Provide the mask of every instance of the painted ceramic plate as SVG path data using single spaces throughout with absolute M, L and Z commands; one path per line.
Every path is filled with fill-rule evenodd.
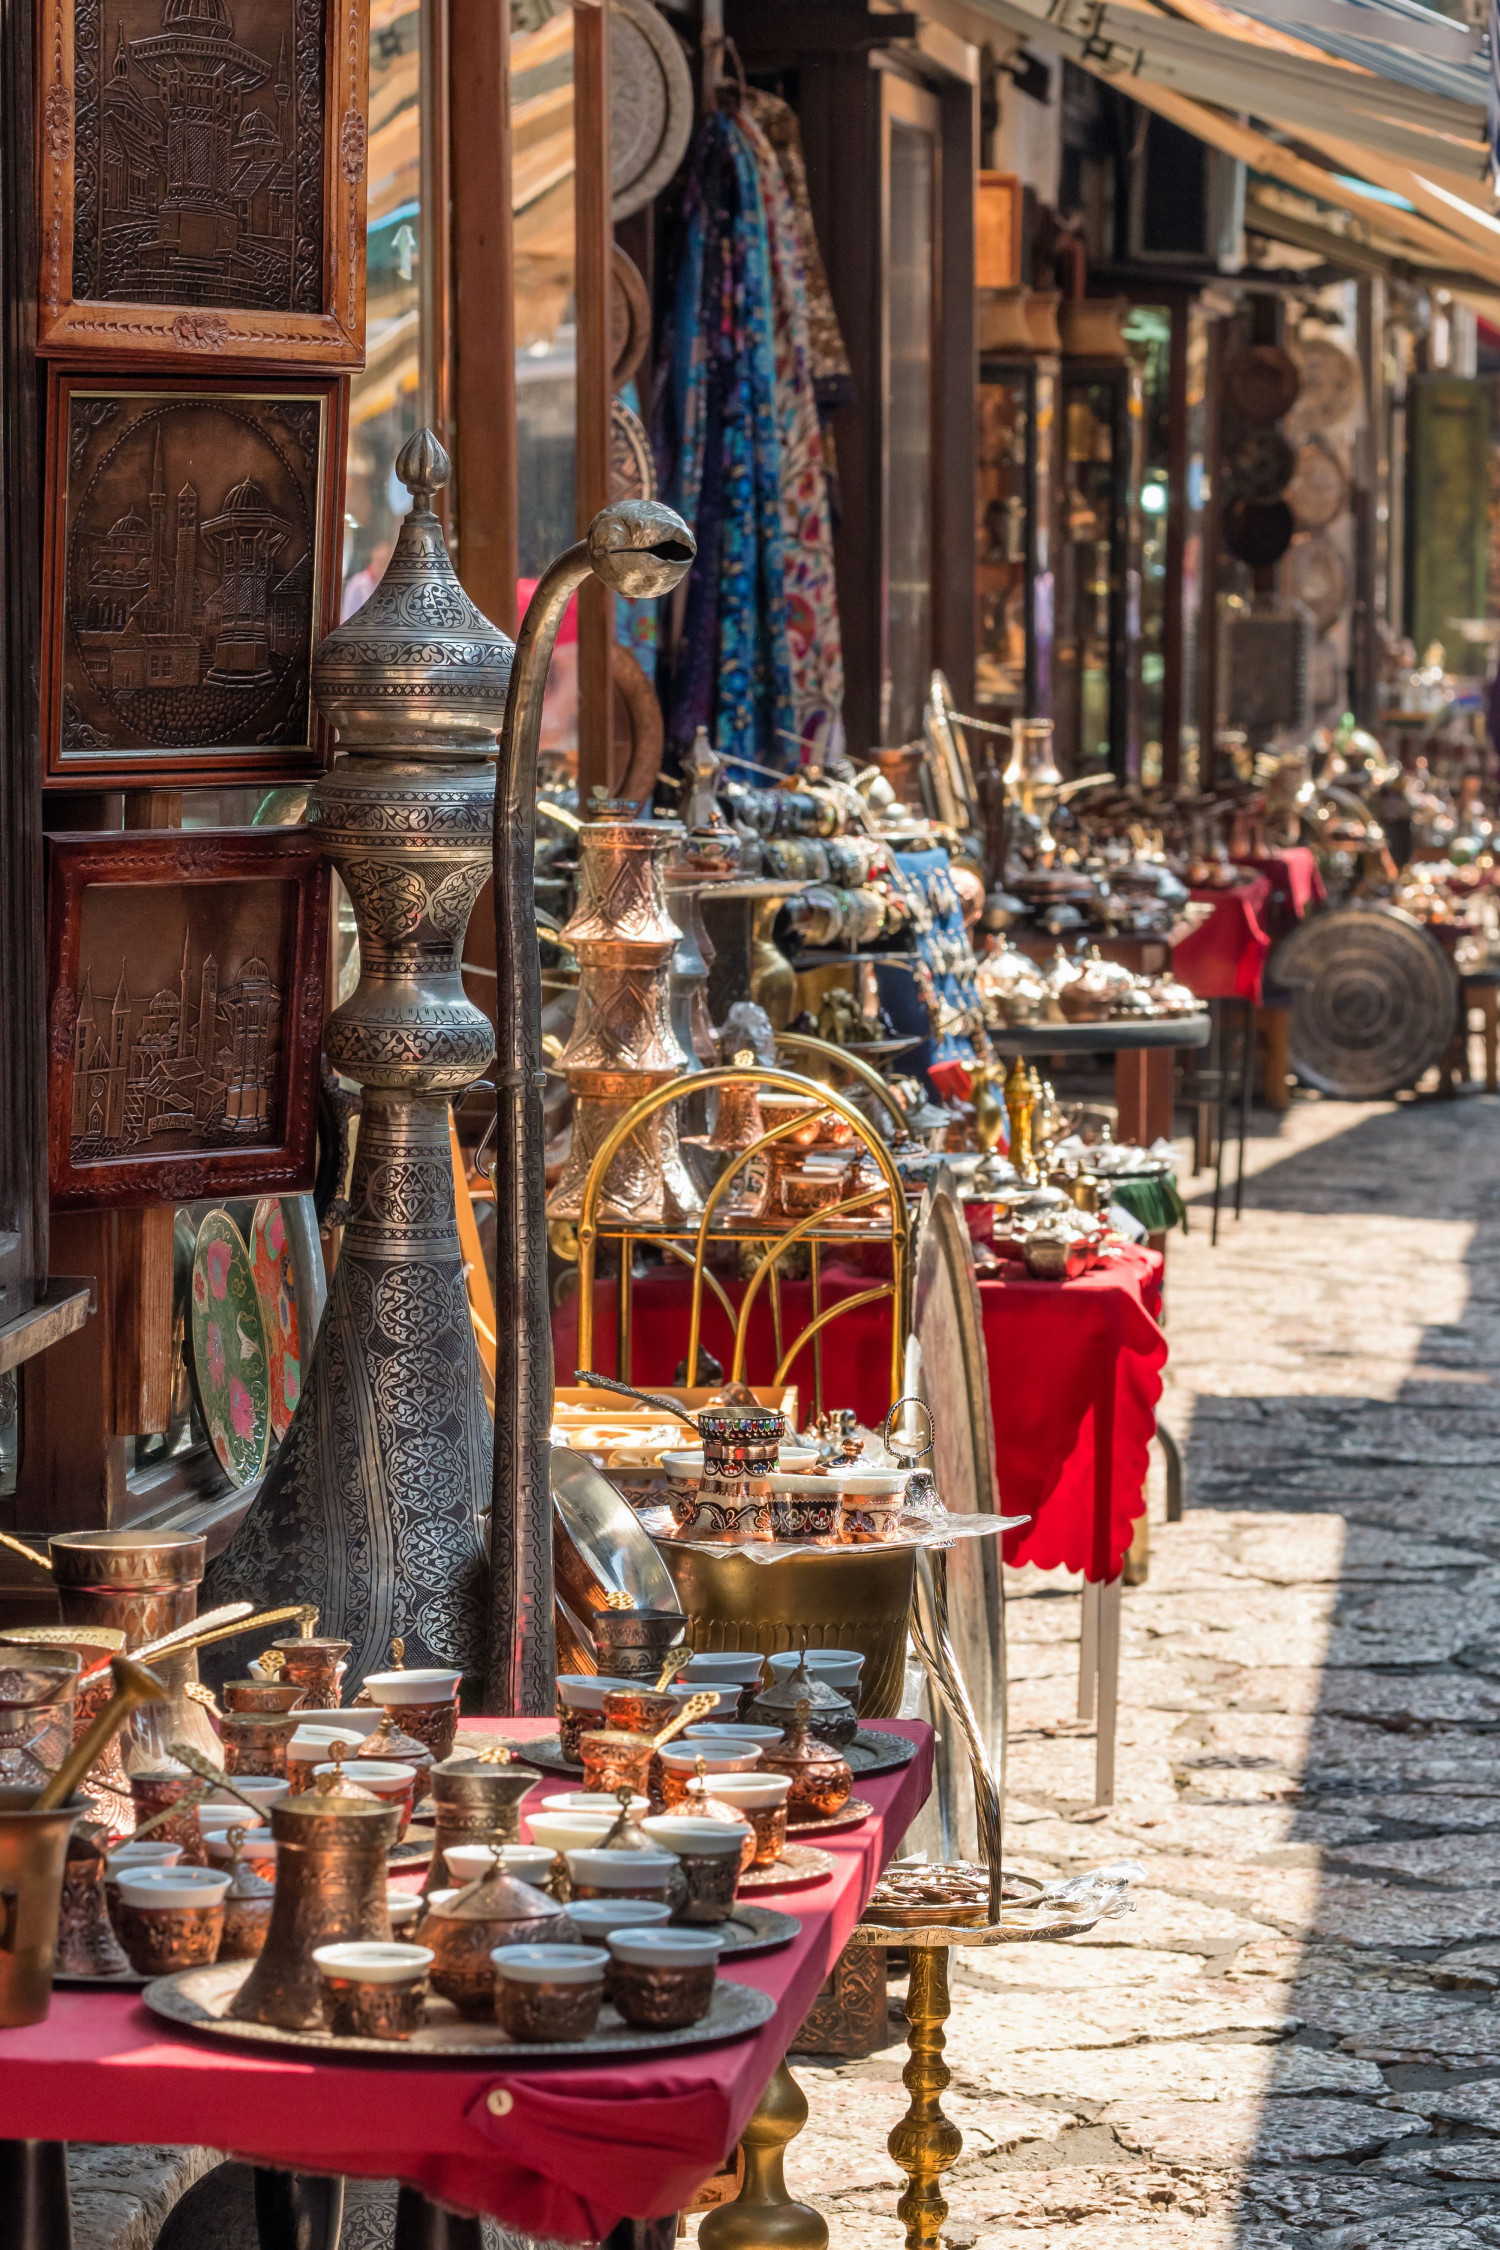
M 280 1198 L 261 1198 L 254 1212 L 250 1243 L 250 1261 L 269 1348 L 269 1410 L 272 1433 L 278 1442 L 285 1437 L 300 1395 L 300 1332 L 292 1265 Z
M 194 1250 L 191 1298 L 191 1321 L 194 1371 L 203 1418 L 221 1466 L 237 1486 L 256 1478 L 265 1466 L 271 1435 L 269 1359 L 267 1336 L 248 1251 L 236 1224 L 223 1212 L 210 1212 L 200 1224 Z

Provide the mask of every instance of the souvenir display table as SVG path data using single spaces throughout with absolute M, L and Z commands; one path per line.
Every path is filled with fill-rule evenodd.
M 334 2063 L 287 2048 L 221 2045 L 174 2031 L 144 2008 L 138 1994 L 55 1991 L 47 2021 L 0 2033 L 0 2105 L 9 2135 L 26 2140 L 198 2144 L 224 2149 L 262 2166 L 402 2180 L 440 2203 L 490 2214 L 510 2227 L 566 2241 L 601 2240 L 622 2216 L 652 2218 L 679 2210 L 732 2149 L 930 1786 L 932 1731 L 920 1722 L 881 1722 L 917 1741 L 918 1753 L 904 1769 L 860 1781 L 874 1814 L 858 1827 L 821 1839 L 836 1865 L 830 1876 L 776 1899 L 801 1922 L 801 1934 L 781 1950 L 751 1957 L 731 1974 L 776 1998 L 777 2014 L 756 2033 L 739 2041 L 604 2067 L 565 2063 L 542 2069 L 388 2061 Z M 465 1730 L 518 1739 L 554 1731 L 553 1721 L 465 1721 Z

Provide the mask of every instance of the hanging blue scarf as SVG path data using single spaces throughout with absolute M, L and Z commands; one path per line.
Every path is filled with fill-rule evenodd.
M 681 757 L 702 725 L 722 755 L 785 767 L 794 761 L 782 733 L 793 732 L 792 666 L 784 598 L 784 559 L 780 517 L 781 449 L 776 412 L 770 253 L 766 219 L 753 153 L 734 120 L 715 114 L 702 125 L 691 157 L 684 203 L 684 231 L 661 366 L 657 421 L 659 448 L 667 463 L 663 490 L 694 528 L 699 556 L 689 580 L 684 626 L 668 695 L 668 739 Z

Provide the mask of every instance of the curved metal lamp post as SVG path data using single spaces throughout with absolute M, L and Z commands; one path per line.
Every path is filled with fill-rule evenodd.
M 547 1270 L 540 968 L 535 935 L 533 876 L 537 753 L 547 670 L 562 615 L 573 592 L 591 573 L 628 599 L 652 598 L 669 592 L 687 572 L 696 551 L 692 533 L 674 512 L 652 501 L 619 502 L 594 518 L 586 538 L 554 561 L 537 585 L 523 621 L 501 743 L 496 788 L 493 856 L 498 1008 L 496 1186 L 497 1330 L 487 1709 L 536 1717 L 553 1708 L 555 1670 L 551 1552 L 550 1429 L 553 1382 Z

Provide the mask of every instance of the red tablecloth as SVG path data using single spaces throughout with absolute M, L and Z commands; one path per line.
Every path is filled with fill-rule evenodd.
M 1131 1248 L 1090 1274 L 1063 1283 L 1010 1278 L 980 1281 L 1000 1488 L 1006 1513 L 1028 1513 L 1035 1523 L 1007 1537 L 1006 1559 L 1088 1571 L 1089 1577 L 1114 1577 L 1144 1502 L 1144 1480 L 1168 1344 L 1158 1324 L 1163 1260 L 1154 1252 Z M 853 1407 L 865 1425 L 878 1428 L 890 1407 L 889 1303 L 857 1308 L 824 1330 L 824 1400 L 829 1407 Z M 634 1292 L 633 1379 L 649 1388 L 669 1383 L 687 1351 L 690 1276 L 663 1268 L 637 1281 Z M 776 1364 L 769 1308 L 756 1303 L 746 1368 L 752 1381 L 767 1382 Z M 596 1285 L 597 1371 L 614 1372 L 614 1282 Z M 783 1336 L 788 1345 L 811 1315 L 809 1285 L 802 1281 L 783 1286 Z M 558 1381 L 572 1380 L 577 1308 L 553 1318 Z M 704 1312 L 703 1342 L 728 1368 L 728 1323 L 716 1302 Z M 829 1268 L 824 1277 L 823 1305 L 872 1285 L 872 1276 Z M 807 1411 L 811 1400 L 810 1348 L 789 1370 Z
M 1129 1249 L 1099 1269 L 1066 1283 L 1033 1281 L 1023 1276 L 980 1280 L 999 1479 L 1005 1513 L 1031 1515 L 1031 1525 L 1005 1535 L 1006 1561 L 1076 1570 L 1101 1583 L 1118 1575 L 1135 1521 L 1145 1509 L 1145 1479 L 1168 1346 L 1159 1322 L 1163 1260 L 1157 1252 Z
M 1266 876 L 1272 886 L 1264 917 L 1265 925 L 1273 941 L 1283 935 L 1314 906 L 1326 901 L 1326 889 L 1315 853 L 1309 846 L 1289 846 L 1277 852 L 1251 858 L 1244 863 Z
M 226 2045 L 170 2030 L 132 1994 L 54 1993 L 51 2017 L 41 2025 L 0 2032 L 0 2112 L 7 2137 L 118 2143 L 170 2142 L 215 2147 L 256 2162 L 313 2172 L 400 2179 L 448 2205 L 495 2216 L 511 2227 L 567 2241 L 598 2240 L 623 2216 L 654 2217 L 678 2209 L 727 2157 L 856 1921 L 859 1911 L 930 1787 L 932 1731 L 918 1722 L 881 1721 L 919 1742 L 917 1757 L 900 1772 L 860 1780 L 875 1815 L 856 1829 L 819 1839 L 837 1862 L 834 1873 L 815 1886 L 769 1897 L 803 1923 L 791 1946 L 740 1964 L 732 1976 L 775 1996 L 778 2012 L 751 2039 L 609 2067 L 575 2063 L 536 2069 L 393 2060 L 318 2061 L 290 2048 Z M 551 1731 L 551 1722 L 483 1721 L 510 1736 Z
M 1214 910 L 1207 920 L 1172 951 L 1172 974 L 1202 998 L 1260 1000 L 1262 972 L 1272 943 L 1264 919 L 1273 890 L 1270 878 L 1257 874 L 1252 881 L 1230 890 L 1194 889 L 1190 895 L 1196 901 L 1212 903 Z

